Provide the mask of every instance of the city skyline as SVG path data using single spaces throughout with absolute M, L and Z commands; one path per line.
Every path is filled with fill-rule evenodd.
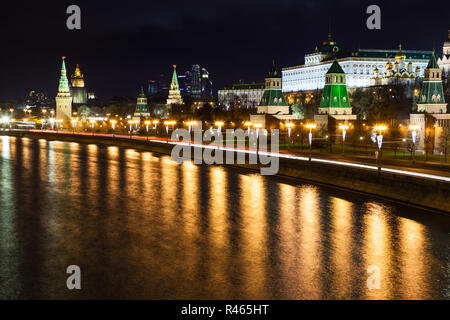
M 161 73 L 170 74 L 170 67 L 175 63 L 182 70 L 188 70 L 190 65 L 197 63 L 207 68 L 214 77 L 215 90 L 243 79 L 248 82 L 261 82 L 264 76 L 266 65 L 274 58 L 280 68 L 302 64 L 304 54 L 312 52 L 317 45 L 326 39 L 330 26 L 334 39 L 347 50 L 388 48 L 395 50 L 400 42 L 405 50 L 439 50 L 446 37 L 448 28 L 444 12 L 425 7 L 417 1 L 408 4 L 407 10 L 399 4 L 378 3 L 382 10 L 382 30 L 370 31 L 365 26 L 367 4 L 363 2 L 348 1 L 340 4 L 306 2 L 298 3 L 284 1 L 280 3 L 269 2 L 217 5 L 197 2 L 188 7 L 179 4 L 177 14 L 164 5 L 139 4 L 124 11 L 113 5 L 108 5 L 106 12 L 100 4 L 95 5 L 81 2 L 82 26 L 81 31 L 70 31 L 65 27 L 66 5 L 52 6 L 46 14 L 48 22 L 45 26 L 38 22 L 42 8 L 29 7 L 35 14 L 26 13 L 22 18 L 27 22 L 8 28 L 3 25 L 1 33 L 9 46 L 0 54 L 2 61 L 9 61 L 3 67 L 3 76 L 0 81 L 0 99 L 12 99 L 25 96 L 30 90 L 44 91 L 50 96 L 56 95 L 57 85 L 54 80 L 59 72 L 58 61 L 63 54 L 67 56 L 68 72 L 72 74 L 76 64 L 80 64 L 87 75 L 88 86 L 102 99 L 109 99 L 114 96 L 135 96 L 137 89 L 151 79 L 157 79 Z M 22 13 L 16 5 L 8 4 L 8 17 L 0 23 L 5 24 L 19 18 Z M 267 36 L 278 41 L 268 48 L 258 48 Z M 23 42 L 23 36 L 32 26 L 35 34 Z M 419 16 L 420 23 L 410 24 L 410 18 Z M 231 34 L 235 35 L 223 45 L 222 40 Z M 229 20 L 231 10 L 237 19 Z M 28 73 L 25 79 L 19 75 Z M 394 12 L 405 12 L 399 16 Z M 427 36 L 416 37 L 419 33 Z M 246 13 L 251 15 L 244 19 Z

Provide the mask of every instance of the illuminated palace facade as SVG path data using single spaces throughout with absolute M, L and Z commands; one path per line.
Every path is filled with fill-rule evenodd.
M 359 49 L 358 51 L 348 52 L 337 44 L 332 38 L 330 33 L 327 40 L 315 48 L 315 53 L 305 54 L 305 64 L 301 65 L 284 68 L 282 71 L 282 85 L 284 93 L 304 91 L 313 91 L 319 89 L 323 89 L 325 85 L 325 75 L 330 68 L 335 58 L 336 58 L 346 75 L 347 83 L 348 88 L 369 87 L 376 84 L 373 79 L 377 75 L 390 75 L 395 73 L 395 68 L 399 70 L 404 69 L 410 79 L 418 77 L 423 77 L 424 71 L 431 57 L 432 51 L 402 50 L 401 48 L 394 50 L 379 50 Z M 399 57 L 402 61 L 397 61 Z

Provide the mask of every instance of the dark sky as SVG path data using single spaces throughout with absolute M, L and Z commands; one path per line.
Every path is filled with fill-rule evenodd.
M 313 52 L 315 46 L 326 39 L 331 20 L 333 37 L 341 45 L 350 50 L 360 48 L 381 49 L 396 48 L 400 42 L 405 49 L 431 50 L 435 47 L 440 55 L 450 24 L 450 1 L 406 1 L 304 0 L 276 0 L 179 1 L 175 0 L 117 1 L 14 1 L 2 0 L 0 12 L 0 99 L 23 98 L 30 89 L 44 90 L 52 97 L 56 95 L 62 54 L 67 56 L 68 72 L 72 73 L 77 62 L 86 76 L 88 91 L 93 91 L 106 100 L 115 95 L 137 95 L 141 85 L 163 73 L 171 73 L 171 64 L 177 64 L 180 72 L 186 70 L 192 63 L 208 68 L 215 90 L 241 79 L 248 81 L 263 81 L 273 58 L 279 68 L 303 63 L 303 54 Z M 80 5 L 82 13 L 82 31 L 69 31 L 66 27 L 66 8 L 71 4 Z M 374 3 L 381 7 L 382 29 L 374 31 L 366 29 L 366 7 Z

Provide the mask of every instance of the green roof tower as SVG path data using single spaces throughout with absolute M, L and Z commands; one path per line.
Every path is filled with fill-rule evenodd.
M 63 56 L 62 59 L 61 75 L 60 77 L 58 91 L 57 95 L 55 99 L 56 103 L 56 118 L 63 121 L 66 124 L 71 121 L 72 115 L 72 97 L 70 91 L 67 75 L 65 63 L 65 56 Z
M 418 112 L 425 112 L 433 114 L 440 113 L 447 113 L 447 103 L 445 103 L 443 87 L 442 80 L 442 72 L 439 67 L 437 63 L 434 51 L 425 70 L 424 75 L 424 79 L 421 90 L 419 95 L 418 108 Z
M 338 115 L 351 115 L 352 111 L 347 90 L 346 81 L 346 77 L 345 73 L 339 64 L 335 59 L 325 76 L 325 85 L 323 91 L 319 109 L 319 114 Z
M 141 87 L 141 90 L 137 100 L 136 110 L 134 114 L 134 118 L 149 117 L 150 115 L 148 108 L 147 99 L 147 98 L 144 92 L 143 87 Z
M 265 87 L 263 95 L 259 104 L 257 108 L 257 113 L 274 114 L 289 114 L 289 106 L 286 101 L 282 92 L 282 86 L 281 77 L 276 69 L 274 61 L 272 61 L 272 66 L 265 80 Z
M 173 73 L 172 80 L 170 86 L 169 93 L 167 101 L 167 105 L 176 104 L 182 104 L 183 102 L 179 88 L 178 79 L 176 71 L 176 65 L 173 65 L 174 71 L 173 69 Z

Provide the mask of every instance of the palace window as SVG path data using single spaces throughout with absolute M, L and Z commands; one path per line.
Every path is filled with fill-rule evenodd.
M 334 96 L 334 102 L 337 102 L 337 98 L 338 97 Z

